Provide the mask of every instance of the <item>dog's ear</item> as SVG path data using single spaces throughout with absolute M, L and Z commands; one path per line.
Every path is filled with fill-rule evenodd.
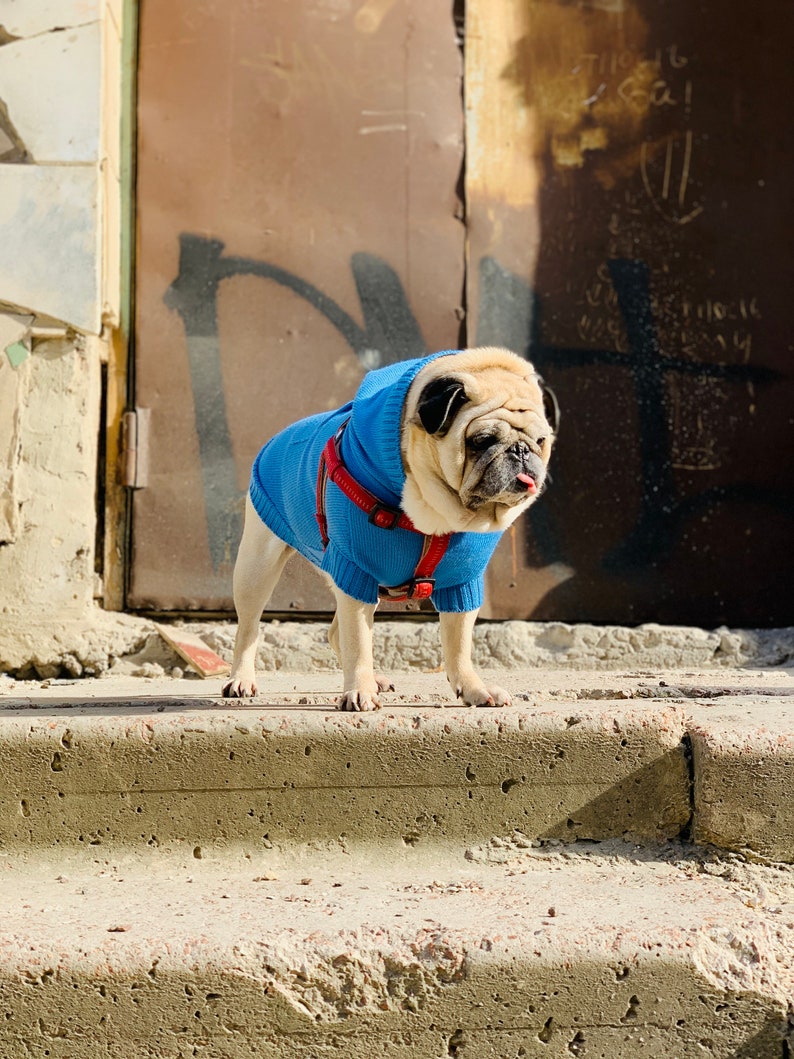
M 428 383 L 420 395 L 417 406 L 417 413 L 422 424 L 428 434 L 443 437 L 449 430 L 454 418 L 462 406 L 469 401 L 463 382 L 454 376 L 443 376 Z
M 538 375 L 537 379 L 542 393 L 544 414 L 555 435 L 557 436 L 560 417 L 559 405 L 554 391 L 545 384 L 542 378 Z

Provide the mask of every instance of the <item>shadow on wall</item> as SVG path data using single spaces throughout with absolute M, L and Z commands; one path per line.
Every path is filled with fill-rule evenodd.
M 794 154 L 794 135 L 788 127 L 779 138 L 781 99 L 790 96 L 794 15 L 767 0 L 725 21 L 713 0 L 694 7 L 683 0 L 628 0 L 618 3 L 529 3 L 525 33 L 502 76 L 520 89 L 534 129 L 533 157 L 540 168 L 537 211 L 541 235 L 534 273 L 527 352 L 559 395 L 564 420 L 553 466 L 554 488 L 530 515 L 535 534 L 527 543 L 530 566 L 562 561 L 575 575 L 552 590 L 533 616 L 539 618 L 772 625 L 791 623 L 794 580 L 778 561 L 793 530 L 794 484 L 790 467 L 792 378 L 789 346 L 791 307 L 783 276 L 787 251 L 782 231 L 794 218 L 785 178 Z M 519 293 L 507 296 L 503 318 L 508 320 Z

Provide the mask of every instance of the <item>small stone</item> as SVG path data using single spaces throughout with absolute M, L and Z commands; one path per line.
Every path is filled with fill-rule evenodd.
M 134 677 L 151 678 L 155 678 L 164 676 L 165 672 L 164 668 L 159 663 L 151 662 L 145 662 L 140 666 L 133 670 L 131 674 Z
M 83 674 L 83 667 L 79 660 L 73 655 L 69 654 L 64 657 L 62 661 L 63 667 L 70 676 L 79 677 Z

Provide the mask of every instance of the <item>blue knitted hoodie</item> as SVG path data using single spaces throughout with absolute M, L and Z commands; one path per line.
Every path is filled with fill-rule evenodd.
M 324 499 L 330 542 L 324 551 L 315 515 L 318 465 L 324 445 L 345 420 L 350 420 L 341 440 L 341 456 L 351 475 L 388 506 L 399 507 L 405 480 L 400 442 L 403 405 L 411 383 L 421 368 L 434 359 L 457 351 L 445 351 L 420 359 L 398 362 L 366 374 L 353 401 L 332 412 L 318 414 L 292 424 L 269 441 L 254 460 L 250 489 L 251 502 L 266 525 L 280 538 L 329 575 L 340 589 L 361 602 L 376 603 L 379 586 L 398 587 L 412 578 L 422 550 L 423 535 L 403 529 L 386 530 L 369 523 L 368 516 L 329 481 Z M 472 611 L 482 606 L 485 569 L 501 533 L 453 533 L 448 548 L 436 569 L 432 601 L 438 611 Z

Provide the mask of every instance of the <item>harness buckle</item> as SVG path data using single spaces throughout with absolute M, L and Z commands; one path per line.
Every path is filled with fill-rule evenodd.
M 435 579 L 427 577 L 415 577 L 401 586 L 379 587 L 379 599 L 390 602 L 403 602 L 411 600 L 420 600 L 429 599 L 434 591 Z
M 433 592 L 435 584 L 435 578 L 414 577 L 406 585 L 408 599 L 417 599 L 421 600 L 430 598 Z
M 381 502 L 377 502 L 372 508 L 368 516 L 368 521 L 372 524 L 381 529 L 392 530 L 396 528 L 400 518 L 401 512 Z

